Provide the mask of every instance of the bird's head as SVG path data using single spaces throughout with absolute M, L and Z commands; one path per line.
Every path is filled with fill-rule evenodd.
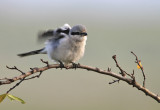
M 72 27 L 70 33 L 70 37 L 71 37 L 76 40 L 82 41 L 87 38 L 87 34 L 85 26 L 81 25 L 76 25 Z

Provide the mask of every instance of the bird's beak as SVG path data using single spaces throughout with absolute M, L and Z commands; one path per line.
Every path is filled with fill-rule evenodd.
M 85 36 L 89 35 L 85 32 L 81 34 L 84 36 Z

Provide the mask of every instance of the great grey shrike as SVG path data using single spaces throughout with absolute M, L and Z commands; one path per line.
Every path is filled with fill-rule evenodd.
M 71 28 L 68 24 L 64 24 L 63 26 L 54 30 L 50 30 L 43 32 L 40 33 L 38 37 L 39 40 L 47 39 L 47 41 L 45 43 L 45 47 L 41 49 L 24 53 L 20 54 L 17 55 L 21 57 L 23 57 L 38 54 L 48 54 L 49 58 L 61 64 L 65 63 L 64 64 L 66 65 L 70 63 L 74 63 L 77 61 L 84 55 L 86 42 L 87 38 L 87 34 L 85 26 L 81 25 L 76 25 Z

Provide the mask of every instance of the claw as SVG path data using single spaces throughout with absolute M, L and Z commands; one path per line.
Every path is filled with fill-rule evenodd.
M 61 69 L 65 67 L 63 63 L 61 61 L 57 61 L 60 63 L 60 67 Z
M 73 62 L 71 62 L 74 69 L 76 70 L 78 68 L 78 64 L 77 64 Z

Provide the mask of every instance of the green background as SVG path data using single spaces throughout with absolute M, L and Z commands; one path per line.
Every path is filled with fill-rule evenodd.
M 22 58 L 17 57 L 17 54 L 28 51 L 42 48 L 45 45 L 37 43 L 37 33 L 42 30 L 53 29 L 63 25 L 65 22 L 72 26 L 76 24 L 82 24 L 86 26 L 88 34 L 88 38 L 84 57 L 78 63 L 106 69 L 111 66 L 113 72 L 119 73 L 111 56 L 116 54 L 120 65 L 130 74 L 134 68 L 136 78 L 139 83 L 142 84 L 143 78 L 141 72 L 136 67 L 135 58 L 129 51 L 134 51 L 142 61 L 145 71 L 147 79 L 146 80 L 146 87 L 156 94 L 160 94 L 160 75 L 159 71 L 160 59 L 160 1 L 156 0 L 0 0 L 0 78 L 17 76 L 21 74 L 16 71 L 9 70 L 4 66 L 16 66 L 25 72 L 27 72 L 30 67 L 40 67 L 45 65 L 41 63 L 40 59 L 49 60 L 48 55 L 38 55 L 30 57 Z M 160 106 L 157 102 L 143 93 L 123 82 L 117 83 L 111 85 L 107 84 L 115 78 L 84 70 L 68 70 L 50 69 L 52 70 L 45 71 L 39 79 L 30 80 L 24 82 L 10 93 L 21 98 L 27 102 L 25 105 L 15 101 L 12 102 L 7 99 L 0 104 L 0 109 L 3 110 L 45 110 L 107 110 L 129 110 L 159 110 Z M 4 85 L 0 87 L 0 94 L 4 93 L 16 83 L 8 85 Z M 54 62 L 50 61 L 48 62 L 52 63 Z

